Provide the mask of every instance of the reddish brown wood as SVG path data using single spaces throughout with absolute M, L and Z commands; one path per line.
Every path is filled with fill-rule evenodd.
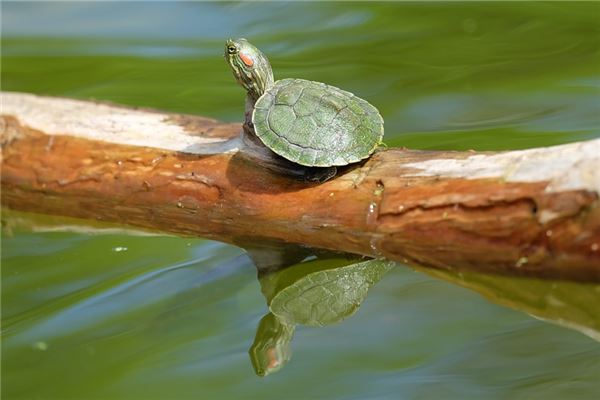
M 383 256 L 406 263 L 445 269 L 463 269 L 600 281 L 600 204 L 597 192 L 584 190 L 546 191 L 546 182 L 504 182 L 497 179 L 418 177 L 409 174 L 410 163 L 441 158 L 465 158 L 473 152 L 430 152 L 393 149 L 379 152 L 362 165 L 347 169 L 337 178 L 320 185 L 301 182 L 268 170 L 243 153 L 199 155 L 96 141 L 64 135 L 49 135 L 23 126 L 16 117 L 3 116 L 2 205 L 16 209 L 110 221 L 185 235 L 198 235 L 237 244 L 249 241 L 272 241 L 299 244 L 372 256 Z M 174 116 L 194 134 L 230 138 L 238 133 L 239 126 L 196 117 Z

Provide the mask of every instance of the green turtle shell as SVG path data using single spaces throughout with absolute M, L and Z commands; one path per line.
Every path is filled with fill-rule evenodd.
M 368 157 L 380 143 L 383 136 L 383 120 L 377 109 L 366 101 L 344 90 L 318 82 L 296 79 L 284 79 L 276 82 L 255 103 L 252 120 L 256 134 L 267 147 L 284 158 L 301 165 L 323 167 L 344 165 L 356 162 Z

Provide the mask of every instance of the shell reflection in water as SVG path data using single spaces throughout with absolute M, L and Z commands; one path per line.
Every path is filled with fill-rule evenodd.
M 286 268 L 261 274 L 259 269 L 259 278 L 262 290 L 270 310 L 260 321 L 254 341 L 249 351 L 251 361 L 257 375 L 265 376 L 281 369 L 291 358 L 291 343 L 296 325 L 323 326 L 339 322 L 355 313 L 367 296 L 369 289 L 383 277 L 396 263 L 385 260 L 369 260 L 360 262 L 356 259 L 325 258 L 299 263 Z

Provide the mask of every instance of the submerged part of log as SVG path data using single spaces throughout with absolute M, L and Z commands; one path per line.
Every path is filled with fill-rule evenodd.
M 600 139 L 546 148 L 497 153 L 424 151 L 397 149 L 377 152 L 367 162 L 341 170 L 337 178 L 322 184 L 308 184 L 267 168 L 260 152 L 249 151 L 238 138 L 240 124 L 226 124 L 207 118 L 136 109 L 98 103 L 15 93 L 2 93 L 2 205 L 16 209 L 117 222 L 184 235 L 198 235 L 235 244 L 266 241 L 290 243 L 379 257 L 428 267 L 458 269 L 600 281 Z

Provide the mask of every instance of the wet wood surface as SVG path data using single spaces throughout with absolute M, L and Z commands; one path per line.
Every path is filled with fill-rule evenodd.
M 600 140 L 522 151 L 494 153 L 430 151 L 390 149 L 377 152 L 366 162 L 342 169 L 336 178 L 322 184 L 308 183 L 267 168 L 260 155 L 245 148 L 238 138 L 242 124 L 226 124 L 212 119 L 82 101 L 3 92 L 0 124 L 2 148 L 2 205 L 13 209 L 114 222 L 183 235 L 201 236 L 236 244 L 263 242 L 291 243 L 388 259 L 427 267 L 594 281 L 600 281 Z

